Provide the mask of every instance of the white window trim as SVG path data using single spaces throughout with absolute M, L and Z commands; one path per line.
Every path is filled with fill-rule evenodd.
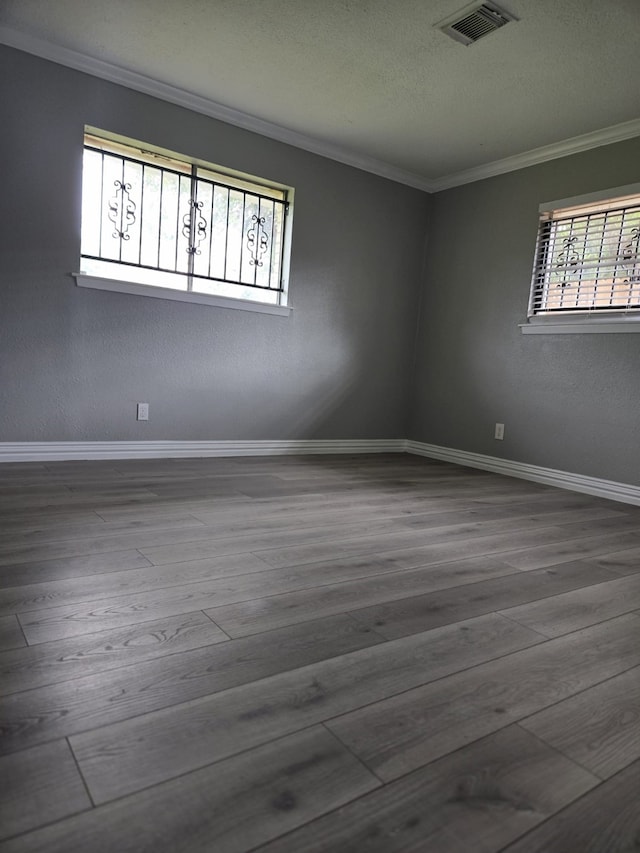
M 522 334 L 571 334 L 594 333 L 640 333 L 640 316 L 625 315 L 606 319 L 584 316 L 570 318 L 565 316 L 560 320 L 553 318 L 530 318 L 528 322 L 519 325 Z
M 293 206 L 295 191 L 292 187 L 185 155 L 170 151 L 148 143 L 115 134 L 105 130 L 86 125 L 84 129 L 85 137 L 90 136 L 143 152 L 153 152 L 191 166 L 210 171 L 221 177 L 226 177 L 272 190 L 277 189 L 285 192 L 285 221 L 282 239 L 280 279 L 281 289 L 268 291 L 278 294 L 278 302 L 266 302 L 241 296 L 233 296 L 170 288 L 128 280 L 126 273 L 118 277 L 103 275 L 98 271 L 88 272 L 82 271 L 83 257 L 81 253 L 81 272 L 71 272 L 76 281 L 77 286 L 126 294 L 233 309 L 280 316 L 289 316 L 293 310 L 290 301 L 289 285 L 292 235 Z M 223 282 L 243 288 L 242 282 Z M 199 276 L 188 276 L 190 281 Z M 142 268 L 133 264 L 132 269 Z
M 560 315 L 532 316 L 518 326 L 523 334 L 640 333 L 640 311 L 632 312 L 611 312 L 610 314 L 581 312 Z M 594 203 L 628 195 L 640 194 L 640 182 L 573 197 L 546 202 L 539 205 L 539 215 L 558 209 Z
M 114 279 L 92 276 L 79 272 L 72 274 L 78 286 L 92 289 L 110 291 L 125 294 L 198 304 L 221 308 L 226 308 L 282 316 L 289 316 L 293 309 L 291 305 L 278 305 L 203 293 L 182 291 Z

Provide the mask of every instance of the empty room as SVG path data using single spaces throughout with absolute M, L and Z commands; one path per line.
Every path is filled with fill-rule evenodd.
M 466 4 L 453 0 L 179 0 L 1 0 L 0 22 L 0 853 L 627 853 L 640 845 L 640 8 L 637 0 L 490 0 Z

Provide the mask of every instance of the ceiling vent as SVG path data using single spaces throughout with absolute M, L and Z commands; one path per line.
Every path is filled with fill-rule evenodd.
M 494 3 L 476 3 L 466 7 L 436 26 L 452 38 L 466 45 L 472 44 L 494 31 L 504 26 L 511 21 L 517 20 L 514 16 L 497 7 Z

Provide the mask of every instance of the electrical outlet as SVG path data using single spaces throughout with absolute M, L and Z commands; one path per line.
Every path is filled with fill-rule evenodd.
M 497 440 L 504 440 L 504 424 L 500 423 L 496 423 L 495 426 L 494 438 Z
M 149 404 L 141 402 L 137 404 L 137 421 L 149 421 Z

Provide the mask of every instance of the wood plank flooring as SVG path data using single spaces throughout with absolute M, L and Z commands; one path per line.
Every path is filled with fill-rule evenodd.
M 385 455 L 17 463 L 0 466 L 0 853 L 378 853 L 621 853 L 639 848 L 640 818 L 640 508 L 408 455 Z

